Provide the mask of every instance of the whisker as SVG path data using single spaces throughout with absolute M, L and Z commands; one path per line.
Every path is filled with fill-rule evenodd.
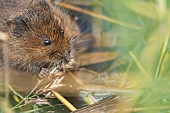
M 75 39 L 71 40 L 71 43 L 75 43 L 73 42 L 75 41 L 80 37 L 86 33 L 87 31 L 92 29 L 92 27 L 85 30 L 85 31 L 78 35 Z
M 81 32 L 85 31 L 83 30 L 91 27 L 92 27 L 89 22 L 89 19 L 83 19 L 83 23 L 82 21 L 80 25 L 79 23 L 79 27 L 81 31 Z M 87 17 L 83 17 L 81 18 L 85 18 Z M 81 20 L 81 19 L 80 18 L 80 20 Z
M 86 42 L 88 40 L 79 40 L 81 41 L 77 41 L 77 42 L 72 44 L 72 46 L 74 46 L 83 42 Z

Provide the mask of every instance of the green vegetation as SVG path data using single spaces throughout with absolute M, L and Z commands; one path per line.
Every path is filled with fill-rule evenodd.
M 105 75 L 102 73 L 107 73 L 109 77 L 102 79 L 106 87 L 112 87 L 116 88 L 116 92 L 113 91 L 110 95 L 122 95 L 122 97 L 126 97 L 124 101 L 120 102 L 119 106 L 114 106 L 116 107 L 112 109 L 123 110 L 132 113 L 170 113 L 170 45 L 170 0 L 93 0 L 93 4 L 94 3 L 98 4 L 93 6 L 92 10 L 95 14 L 92 21 L 93 27 L 93 31 L 95 35 L 96 31 L 100 36 L 98 34 L 97 40 L 97 44 L 99 48 L 99 56 L 104 54 L 109 51 L 110 52 L 106 54 L 110 56 L 104 63 L 100 63 L 96 65 L 92 65 L 87 69 L 92 70 L 96 75 L 94 76 Z M 43 110 L 48 111 L 56 111 L 56 113 L 65 112 L 70 112 L 67 108 L 56 99 L 49 99 L 53 106 L 45 105 L 35 105 L 31 106 L 31 110 L 22 113 L 27 113 L 35 111 Z M 7 111 L 11 108 L 15 109 L 17 113 L 24 108 L 17 109 L 17 103 L 20 107 L 24 104 L 23 102 L 20 106 L 17 101 L 17 98 L 19 98 L 19 103 L 26 99 L 13 91 L 14 94 L 10 96 L 12 107 L 6 105 Z M 85 80 L 85 85 L 99 86 L 94 84 L 90 84 L 91 82 L 82 78 L 83 83 Z M 91 96 L 95 96 L 96 91 L 91 91 L 89 86 L 89 90 L 94 94 Z M 31 98 L 36 97 L 35 95 L 30 95 L 26 98 Z M 88 99 L 82 96 L 87 103 L 90 103 Z M 98 15 L 107 16 L 107 18 L 99 16 L 95 16 Z M 103 57 L 100 57 L 99 60 L 103 61 Z M 104 88 L 103 92 L 107 91 Z M 113 80 L 115 82 L 109 82 Z M 81 101 L 78 103 L 81 105 Z M 30 106 L 27 105 L 29 109 Z M 91 1 L 89 0 L 89 4 Z

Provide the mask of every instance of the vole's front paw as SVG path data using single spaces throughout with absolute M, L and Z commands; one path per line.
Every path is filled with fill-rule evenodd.
M 49 76 L 49 69 L 47 68 L 42 68 L 39 74 L 40 79 L 42 79 L 48 76 Z

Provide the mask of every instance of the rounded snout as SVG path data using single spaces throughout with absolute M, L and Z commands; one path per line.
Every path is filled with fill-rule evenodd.
M 51 51 L 50 57 L 53 61 L 54 60 L 60 61 L 64 63 L 68 63 L 69 62 L 71 58 L 69 53 L 63 53 L 55 51 L 53 51 L 52 53 Z

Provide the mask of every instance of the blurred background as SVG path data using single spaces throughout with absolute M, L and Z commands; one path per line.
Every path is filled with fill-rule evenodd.
M 66 0 L 62 6 L 67 10 L 72 18 L 76 20 L 82 32 L 82 34 L 87 36 L 88 38 L 93 37 L 95 43 L 89 44 L 79 51 L 77 61 L 80 61 L 80 69 L 77 71 L 71 71 L 65 74 L 65 77 L 62 82 L 64 86 L 57 89 L 64 97 L 78 109 L 91 104 L 95 105 L 96 102 L 100 102 L 96 107 L 92 106 L 82 109 L 85 110 L 78 113 L 89 113 L 88 109 L 96 113 L 169 113 L 170 111 L 170 65 L 170 44 L 169 40 L 170 30 L 170 0 Z M 3 90 L 0 99 L 0 112 L 8 113 L 17 112 L 28 113 L 32 112 L 39 113 L 54 113 L 68 113 L 71 111 L 56 98 L 45 98 L 45 96 L 41 94 L 36 94 L 30 91 L 26 93 L 21 91 L 16 90 L 11 87 L 9 89 L 9 101 L 6 101 Z M 33 102 L 34 98 L 39 99 L 47 99 L 42 102 L 39 101 Z M 34 104 L 25 104 L 26 100 Z M 28 90 L 34 90 L 33 86 Z M 104 100 L 102 104 L 100 103 Z

